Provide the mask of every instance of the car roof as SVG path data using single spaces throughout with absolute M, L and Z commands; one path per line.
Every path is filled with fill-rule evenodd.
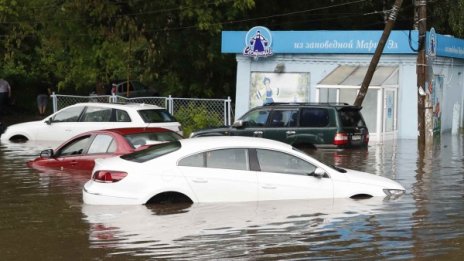
M 154 133 L 171 132 L 175 132 L 170 130 L 169 129 L 157 127 L 141 127 L 139 128 L 121 128 L 109 129 L 105 129 L 105 131 L 107 131 L 117 133 L 123 135 L 138 133 Z
M 190 151 L 196 151 L 200 148 L 203 150 L 207 150 L 219 148 L 236 148 L 240 147 L 247 148 L 262 148 L 282 150 L 288 149 L 292 149 L 291 145 L 281 142 L 269 139 L 263 138 L 250 137 L 240 136 L 211 136 L 207 137 L 200 137 L 181 140 L 180 141 L 183 149 Z
M 108 129 L 96 130 L 85 132 L 79 135 L 79 136 L 83 136 L 91 134 L 105 133 L 112 132 L 110 133 L 115 133 L 121 135 L 133 134 L 138 133 L 155 133 L 170 132 L 174 132 L 168 129 L 157 127 L 135 127 L 133 128 L 120 128 Z
M 143 109 L 165 109 L 161 107 L 156 105 L 151 104 L 139 103 L 129 103 L 125 104 L 113 103 L 104 103 L 92 102 L 88 102 L 86 103 L 79 103 L 69 106 L 96 106 L 101 107 L 112 108 L 123 109 L 132 108 L 136 110 Z
M 359 106 L 351 105 L 347 103 L 328 103 L 316 102 L 300 103 L 296 102 L 294 103 L 270 103 L 260 106 L 260 108 L 266 108 L 273 107 L 271 108 L 288 107 L 333 107 L 337 109 L 337 110 L 343 108 L 351 108 L 360 109 L 363 107 Z

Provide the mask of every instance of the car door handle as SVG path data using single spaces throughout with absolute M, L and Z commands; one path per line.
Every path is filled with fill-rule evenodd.
M 192 181 L 196 183 L 208 183 L 208 180 L 204 179 L 196 178 L 198 179 L 193 179 Z
M 263 131 L 255 131 L 252 133 L 256 136 L 261 136 L 263 133 Z
M 73 165 L 73 166 L 78 164 L 78 162 L 76 161 L 71 161 L 70 164 Z
M 286 131 L 287 136 L 288 135 L 292 135 L 296 134 L 296 131 Z
M 265 189 L 276 189 L 276 186 L 271 185 L 269 184 L 265 184 L 267 185 L 263 185 L 262 188 Z

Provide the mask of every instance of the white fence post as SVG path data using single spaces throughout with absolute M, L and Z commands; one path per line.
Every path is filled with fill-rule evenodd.
M 52 100 L 53 113 L 55 113 L 57 110 L 57 97 L 54 91 L 51 96 Z
M 172 115 L 174 115 L 173 110 L 174 107 L 173 102 L 174 104 L 172 96 L 170 94 L 167 99 L 168 101 L 168 112 Z
M 229 95 L 227 99 L 227 100 L 224 101 L 224 125 L 229 126 L 231 125 L 231 100 Z

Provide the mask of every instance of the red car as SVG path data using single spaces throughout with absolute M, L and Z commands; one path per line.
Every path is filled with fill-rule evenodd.
M 33 160 L 28 162 L 28 166 L 41 170 L 48 168 L 63 170 L 67 169 L 72 170 L 92 170 L 95 164 L 94 159 L 111 157 L 129 153 L 134 151 L 143 149 L 153 144 L 182 139 L 183 137 L 176 133 L 170 130 L 162 128 L 121 128 L 119 129 L 112 129 L 92 131 L 83 133 L 72 138 L 61 145 L 55 150 L 49 149 L 42 151 L 39 157 Z

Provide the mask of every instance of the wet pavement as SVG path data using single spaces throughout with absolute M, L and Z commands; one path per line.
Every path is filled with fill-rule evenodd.
M 264 260 L 325 260 L 329 259 L 360 260 L 457 260 L 464 256 L 464 187 L 463 136 L 443 135 L 441 142 L 425 153 L 418 153 L 416 140 L 400 140 L 370 145 L 368 150 L 315 152 L 314 156 L 331 164 L 368 172 L 397 180 L 407 188 L 407 194 L 396 200 L 385 200 L 378 198 L 363 200 L 340 199 L 336 200 L 277 201 L 273 202 L 220 204 L 202 204 L 167 206 L 90 206 L 82 204 L 81 191 L 90 174 L 61 172 L 42 172 L 28 168 L 25 163 L 36 156 L 42 150 L 57 145 L 44 143 L 0 144 L 0 208 L 0 260 L 129 260 L 166 259 L 210 260 L 215 259 Z

